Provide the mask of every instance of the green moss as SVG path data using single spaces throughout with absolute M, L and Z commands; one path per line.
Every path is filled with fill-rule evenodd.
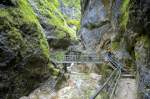
M 37 30 L 37 33 L 39 33 L 38 37 L 39 41 L 40 47 L 43 53 L 46 57 L 47 58 L 49 58 L 49 50 L 47 41 L 45 36 L 44 33 L 40 33 L 43 32 L 41 30 L 40 23 L 39 23 L 37 18 L 34 13 L 30 5 L 27 0 L 19 0 L 19 7 L 22 12 L 24 19 L 23 17 L 24 21 L 28 20 L 27 21 L 32 23 L 30 24 L 34 23 L 38 26 L 36 26 Z
M 65 54 L 65 52 L 63 51 L 57 51 L 56 53 L 55 51 L 55 56 L 56 56 L 58 60 L 61 60 L 59 61 L 63 60 L 63 58 Z
M 109 69 L 110 66 L 106 64 L 102 64 L 100 67 L 100 72 L 102 76 L 102 84 L 104 82 L 111 73 L 112 71 L 110 67 Z
M 51 73 L 51 75 L 58 76 L 60 71 L 57 69 L 53 68 L 51 64 L 48 64 L 48 67 Z
M 18 45 L 18 41 L 22 44 L 24 45 L 23 39 L 18 29 L 14 28 L 12 28 L 11 31 L 8 32 L 9 40 L 9 42 L 11 42 L 9 46 L 11 46 L 13 49 L 13 46 L 17 46 Z M 19 43 L 19 45 L 20 45 L 20 44 Z
M 49 49 L 47 41 L 45 36 L 41 29 L 40 24 L 31 7 L 27 0 L 18 0 L 17 5 L 17 7 L 12 7 L 4 9 L 0 9 L 0 20 L 1 18 L 0 29 L 2 31 L 9 31 L 6 33 L 8 37 L 8 41 L 6 41 L 7 45 L 8 46 L 12 49 L 16 51 L 20 51 L 20 52 L 22 56 L 26 56 L 27 54 L 35 52 L 38 48 L 39 50 L 40 55 L 41 53 L 41 57 L 43 57 L 46 61 L 49 60 Z
M 76 39 L 76 34 L 74 30 L 69 27 L 65 19 L 63 14 L 58 10 L 58 6 L 59 6 L 58 0 L 55 0 L 50 2 L 47 0 L 42 0 L 37 2 L 37 6 L 39 10 L 41 15 L 44 17 L 46 17 L 47 23 L 51 26 L 56 27 L 56 28 L 54 32 L 57 37 L 58 35 L 58 38 L 64 38 L 65 34 L 68 34 L 71 39 Z
M 129 8 L 130 2 L 130 0 L 123 0 L 120 10 L 121 14 L 120 22 L 120 26 L 122 29 L 126 29 L 127 24 L 129 19 L 129 10 L 130 6 Z
M 25 20 L 32 22 L 37 23 L 38 20 L 37 19 L 30 5 L 27 0 L 19 0 L 18 2 L 20 11 L 22 12 L 24 19 Z
M 1 8 L 0 11 L 1 12 L 0 15 L 1 17 L 5 16 L 9 16 L 9 14 L 6 10 Z
M 106 8 L 107 12 L 108 11 L 110 7 L 109 8 L 110 4 L 110 1 L 108 0 L 102 0 L 103 3 L 105 8 Z
M 122 5 L 120 10 L 122 11 L 120 12 L 126 12 L 127 11 L 129 6 L 130 0 L 123 0 Z
M 146 35 L 142 36 L 141 35 L 141 40 L 140 40 L 143 44 L 145 48 L 149 48 L 150 46 L 150 40 L 148 36 Z
M 135 53 L 135 59 L 139 59 L 140 58 L 140 54 L 136 52 Z
M 46 38 L 43 33 L 42 38 L 40 38 L 40 46 L 43 52 L 47 59 L 48 57 L 49 59 L 49 47 L 47 46 L 49 46 L 47 42 Z
M 65 6 L 77 8 L 80 10 L 81 8 L 80 4 L 80 0 L 63 0 L 63 1 L 65 5 Z
M 29 3 L 25 0 L 20 0 L 19 2 L 19 6 L 22 11 L 22 14 L 24 14 L 24 20 L 28 20 L 28 21 L 36 24 L 37 25 L 36 29 L 37 27 L 38 31 L 36 31 L 40 34 L 38 36 L 40 47 L 43 53 L 48 60 L 49 56 L 49 49 L 47 41 L 45 36 L 44 33 L 39 33 L 43 31 L 41 31 L 40 23 L 39 23 L 37 18 L 34 13 Z
M 103 93 L 101 95 L 102 99 L 109 99 L 109 94 L 105 92 L 101 92 Z
M 48 0 L 53 3 L 55 7 L 59 7 L 59 3 L 58 0 Z
M 9 83 L 10 81 L 14 82 L 9 87 L 12 91 L 12 96 L 7 94 L 11 92 L 4 92 L 9 96 L 6 98 L 11 97 L 8 99 L 17 99 L 22 96 L 29 94 L 35 87 L 33 86 L 38 86 L 42 81 L 44 79 L 49 76 L 49 72 L 53 75 L 58 75 L 59 71 L 52 66 L 49 61 L 50 60 L 49 55 L 49 50 L 47 41 L 45 36 L 41 28 L 40 24 L 31 7 L 27 0 L 16 0 L 17 6 L 2 8 L 0 8 L 0 37 L 2 37 L 2 39 L 0 42 L 1 43 L 5 45 L 3 46 L 7 48 L 11 51 L 10 56 L 10 58 L 12 53 L 15 56 L 12 62 L 9 65 L 7 70 L 6 68 L 6 75 L 13 75 L 11 76 L 15 78 L 13 80 L 5 81 Z M 4 53 L 3 57 L 5 57 L 6 53 Z M 14 95 L 17 94 L 17 97 Z M 23 86 L 26 85 L 26 87 Z
M 80 21 L 78 20 L 73 19 L 71 20 L 67 20 L 67 24 L 70 25 L 74 25 L 79 28 L 80 26 Z
M 113 41 L 112 43 L 111 41 L 111 47 L 113 51 L 115 51 L 119 49 L 120 47 L 120 42 Z

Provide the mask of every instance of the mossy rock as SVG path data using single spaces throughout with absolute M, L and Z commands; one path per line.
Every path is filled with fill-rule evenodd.
M 16 6 L 17 2 L 17 0 L 1 0 L 0 3 L 1 4 L 8 7 L 9 6 Z
M 112 41 L 111 44 L 111 49 L 114 51 L 116 51 L 120 49 L 120 42 L 116 41 Z
M 40 23 L 44 25 L 45 23 L 46 25 L 46 27 L 42 27 L 46 30 L 49 27 L 51 27 L 53 31 L 52 31 L 48 34 L 51 34 L 57 38 L 60 39 L 67 38 L 73 40 L 77 39 L 76 38 L 76 30 L 75 32 L 72 28 L 71 29 L 68 25 L 66 21 L 65 17 L 58 8 L 59 7 L 59 3 L 58 0 L 49 0 L 51 1 L 45 0 L 33 0 L 33 2 L 37 2 L 35 4 L 38 10 L 38 13 L 35 9 L 35 12 L 39 14 L 36 16 L 40 19 Z M 44 20 L 42 19 L 44 16 Z M 65 35 L 70 35 L 68 36 Z M 48 31 L 49 33 L 49 30 Z
M 120 26 L 122 30 L 124 30 L 128 27 L 127 26 L 129 20 L 129 16 L 130 2 L 131 4 L 130 0 L 123 0 L 122 3 L 122 4 L 120 8 L 121 15 L 120 20 Z
M 47 41 L 45 36 L 43 32 L 42 31 L 40 24 L 31 7 L 28 1 L 29 0 L 12 0 L 11 1 L 15 1 L 16 5 L 2 8 L 0 8 L 0 61 L 0 74 L 2 75 L 2 79 L 3 79 L 0 87 L 3 91 L 1 95 L 0 96 L 4 99 L 17 99 L 22 96 L 29 94 L 34 88 L 38 87 L 40 83 L 44 81 L 51 75 L 57 75 L 58 71 L 49 63 L 49 49 Z M 11 0 L 8 0 L 9 4 Z M 2 0 L 1 3 L 4 1 L 5 0 Z

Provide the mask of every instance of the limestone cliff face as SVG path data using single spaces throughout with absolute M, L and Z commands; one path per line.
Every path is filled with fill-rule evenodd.
M 34 88 L 38 87 L 40 83 L 46 80 L 49 76 L 54 74 L 55 73 L 55 69 L 53 67 L 49 62 L 49 49 L 48 44 L 46 40 L 46 38 L 40 24 L 28 1 L 26 0 L 1 0 L 0 3 L 0 99 L 17 99 L 22 96 L 25 95 L 29 94 Z
M 133 72 L 136 71 L 138 80 L 137 79 L 139 90 L 138 88 L 139 94 L 139 99 L 149 99 L 150 95 L 149 91 L 150 85 L 150 70 L 149 66 L 150 64 L 149 60 L 150 52 L 149 54 L 150 46 L 150 35 L 149 30 L 150 26 L 149 21 L 150 8 L 150 4 L 149 0 L 133 0 L 135 1 L 127 0 L 112 0 L 112 2 L 109 1 L 111 0 L 81 0 L 81 4 L 82 16 L 81 25 L 80 36 L 86 49 L 89 49 L 100 54 L 107 50 L 108 49 L 112 51 L 124 64 L 126 69 Z
M 134 12 L 135 10 L 135 12 L 131 14 L 132 18 L 134 19 L 131 24 L 132 26 L 133 24 L 133 30 L 137 36 L 135 38 L 134 50 L 136 63 L 137 67 L 137 72 L 138 74 L 137 79 L 138 77 L 139 93 L 139 99 L 149 99 L 150 97 L 150 65 L 150 33 L 149 28 L 150 30 L 150 1 L 148 0 L 143 1 L 141 0 L 137 0 L 137 2 L 135 2 Z
M 59 10 L 60 4 L 61 3 L 57 0 L 28 0 L 32 7 L 41 25 L 44 30 L 45 33 L 48 39 L 48 41 L 51 47 L 57 49 L 65 48 L 69 46 L 71 41 L 75 41 L 76 39 L 76 31 L 73 29 L 69 27 L 70 22 L 66 20 L 66 16 L 62 13 L 61 12 L 60 8 Z M 60 46 L 63 44 L 65 46 Z
M 59 72 L 50 64 L 49 54 L 50 56 L 49 50 L 52 49 L 65 49 L 72 44 L 72 42 L 76 41 L 76 30 L 71 27 L 73 25 L 79 28 L 79 20 L 74 19 L 74 20 L 71 19 L 67 21 L 68 17 L 65 16 L 65 14 L 61 13 L 59 0 L 1 0 L 0 3 L 0 81 L 1 79 L 0 86 L 0 98 L 7 99 L 16 99 L 21 96 L 27 95 L 28 94 L 37 87 L 51 75 L 55 75 Z M 47 43 L 46 37 L 49 41 Z M 65 0 L 64 3 L 69 1 Z M 75 6 L 76 2 L 72 5 Z M 59 57 L 61 53 L 58 53 Z M 78 4 L 79 7 L 79 1 Z

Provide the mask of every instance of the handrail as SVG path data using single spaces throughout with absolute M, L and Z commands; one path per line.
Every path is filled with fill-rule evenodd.
M 114 59 L 113 60 L 112 54 L 108 52 L 108 53 L 105 54 L 108 56 L 105 56 L 109 59 L 108 60 L 112 65 L 112 67 L 113 65 L 115 69 L 114 70 L 111 74 L 107 80 L 103 85 L 103 86 L 99 88 L 97 92 L 92 96 L 91 95 L 90 99 L 94 99 L 99 95 L 109 82 L 109 80 L 110 82 L 112 78 L 114 81 L 115 82 L 111 83 L 110 89 L 113 85 L 114 86 L 111 93 L 110 94 L 109 99 L 112 99 L 113 96 L 117 86 L 119 79 L 121 75 L 121 70 L 123 67 L 123 65 L 119 63 L 119 62 Z M 114 78 L 113 77 L 113 75 L 116 73 L 114 72 L 118 72 Z
M 111 64 L 114 70 L 110 75 L 106 81 L 102 86 L 102 87 L 99 88 L 94 95 L 89 98 L 91 99 L 95 99 L 101 92 L 109 83 L 111 84 L 109 88 L 114 87 L 108 91 L 112 91 L 110 92 L 112 93 L 108 92 L 109 96 L 109 99 L 111 99 L 113 96 L 117 86 L 118 82 L 119 79 L 121 75 L 121 71 L 123 70 L 123 65 L 115 59 L 113 57 L 111 53 L 109 51 L 108 53 L 107 51 L 106 56 L 108 60 Z M 61 57 L 59 55 L 59 58 L 61 58 L 63 59 L 59 60 L 58 58 L 58 57 L 57 57 L 53 56 L 53 60 L 54 60 L 58 63 L 74 63 L 72 62 L 81 63 L 88 63 L 86 62 L 91 63 L 89 62 L 97 63 L 101 63 L 102 60 L 104 60 L 100 57 L 98 57 L 87 55 L 65 55 Z M 63 78 L 61 77 L 59 78 L 57 79 L 59 79 Z
M 91 99 L 95 99 L 99 94 L 105 87 L 109 81 L 110 81 L 114 74 L 117 70 L 116 68 L 111 74 L 107 80 L 99 90 L 98 88 L 98 90 L 94 95 L 89 98 Z
M 71 62 L 80 63 L 101 63 L 103 59 L 102 57 L 99 57 L 87 55 L 67 55 L 56 57 L 58 56 L 52 55 L 51 54 L 51 59 L 56 61 L 58 63 L 73 63 Z
M 118 82 L 121 76 L 121 70 L 120 72 L 117 79 L 116 80 L 115 86 L 114 87 L 112 91 L 112 94 L 110 95 L 110 99 L 112 99 L 113 96 L 117 87 Z

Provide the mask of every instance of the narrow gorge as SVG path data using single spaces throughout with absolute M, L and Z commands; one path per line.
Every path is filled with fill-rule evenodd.
M 0 99 L 150 99 L 150 0 L 1 0 L 0 3 Z

